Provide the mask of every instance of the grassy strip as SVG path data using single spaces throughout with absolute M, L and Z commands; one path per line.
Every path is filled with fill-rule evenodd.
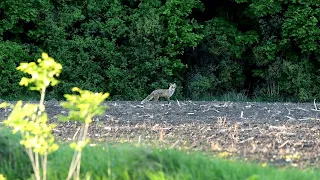
M 281 170 L 271 167 L 262 167 L 258 165 L 246 163 L 234 162 L 222 159 L 211 159 L 199 153 L 186 154 L 175 150 L 167 150 L 143 147 L 135 147 L 130 145 L 120 144 L 116 145 L 102 144 L 94 146 L 89 146 L 84 149 L 81 166 L 82 178 L 88 177 L 99 180 L 106 179 L 195 179 L 275 179 L 285 179 L 296 180 L 307 179 L 318 179 L 320 176 L 320 172 L 317 172 L 309 170 L 304 172 L 296 169 L 291 169 Z M 1 148 L 0 153 L 0 173 L 9 179 L 25 179 L 30 177 L 32 171 L 29 161 L 21 147 L 17 145 L 19 141 L 19 136 L 14 136 L 5 128 L 0 128 L 0 144 Z M 48 163 L 48 180 L 65 179 L 67 175 L 73 152 L 67 145 L 62 145 L 58 151 L 49 156 Z
M 19 142 L 21 138 L 20 134 L 13 135 L 9 129 L 5 128 L 0 124 L 0 174 L 4 174 L 4 175 L 8 180 L 13 179 L 26 179 L 26 177 L 30 177 L 32 172 L 32 169 L 29 158 L 24 150 L 23 146 L 20 145 Z

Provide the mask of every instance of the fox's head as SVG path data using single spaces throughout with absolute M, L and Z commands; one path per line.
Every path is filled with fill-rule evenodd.
M 170 95 L 170 98 L 174 93 L 176 88 L 176 84 L 174 83 L 172 84 L 170 83 L 169 91 Z

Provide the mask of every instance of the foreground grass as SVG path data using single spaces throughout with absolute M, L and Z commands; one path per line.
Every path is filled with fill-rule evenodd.
M 185 154 L 180 151 L 159 149 L 144 147 L 135 147 L 130 145 L 120 144 L 117 145 L 103 144 L 85 147 L 83 154 L 81 168 L 82 178 L 88 177 L 99 180 L 106 179 L 155 179 L 159 180 L 164 179 L 222 179 L 230 180 L 247 179 L 288 179 L 293 180 L 308 179 L 319 179 L 320 172 L 310 171 L 312 170 L 304 171 L 293 169 L 282 170 L 271 167 L 262 167 L 258 165 L 246 163 L 234 162 L 222 159 L 212 159 L 198 153 Z M 0 126 L 0 173 L 9 179 L 26 179 L 31 177 L 32 170 L 29 161 L 19 143 L 19 136 L 13 136 L 9 130 Z M 48 163 L 49 170 L 48 175 L 48 180 L 65 179 L 67 175 L 73 152 L 67 145 L 61 145 L 61 149 L 49 156 Z

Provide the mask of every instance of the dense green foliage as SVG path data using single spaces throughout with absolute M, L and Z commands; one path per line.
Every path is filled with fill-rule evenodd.
M 212 179 L 224 179 L 228 180 L 237 179 L 266 179 L 301 180 L 305 179 L 312 180 L 318 179 L 320 172 L 313 170 L 306 170 L 288 169 L 282 170 L 271 167 L 261 167 L 260 165 L 230 161 L 216 158 L 209 158 L 199 153 L 186 154 L 176 150 L 163 150 L 145 147 L 135 147 L 131 145 L 120 144 L 116 145 L 104 144 L 96 144 L 96 146 L 87 146 L 83 152 L 81 168 L 81 177 L 91 177 L 91 179 L 151 179 L 155 180 L 168 179 L 172 180 L 177 179 L 197 179 L 201 180 Z M 0 136 L 0 144 L 2 148 L 0 150 L 0 174 L 2 174 L 8 179 L 26 179 L 31 176 L 32 170 L 30 162 L 19 142 L 20 136 L 17 134 L 13 135 L 9 129 L 0 126 L 1 133 Z M 48 179 L 65 179 L 68 173 L 68 167 L 73 154 L 73 150 L 65 144 L 61 144 L 61 148 L 48 157 Z
M 21 76 L 14 68 L 21 62 L 35 60 L 42 51 L 46 52 L 64 67 L 59 87 L 49 91 L 49 97 L 59 99 L 74 86 L 93 91 L 111 92 L 111 99 L 140 100 L 153 89 L 167 87 L 170 82 L 176 82 L 179 88 L 175 98 L 206 99 L 230 93 L 241 93 L 251 98 L 264 100 L 279 99 L 290 99 L 304 101 L 319 98 L 320 82 L 318 75 L 320 71 L 320 0 L 275 0 L 271 1 L 261 0 L 155 0 L 80 0 L 76 1 L 62 0 L 2 0 L 0 6 L 0 98 L 18 98 L 31 92 L 25 92 L 17 84 Z

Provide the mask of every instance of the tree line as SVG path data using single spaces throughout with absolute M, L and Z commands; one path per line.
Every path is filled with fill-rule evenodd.
M 26 92 L 18 83 L 22 75 L 16 69 L 20 62 L 28 62 L 37 60 L 42 52 L 46 52 L 64 67 L 60 79 L 61 83 L 54 88 L 49 89 L 48 97 L 60 99 L 75 86 L 93 91 L 110 92 L 110 100 L 140 100 L 155 88 L 166 88 L 171 81 L 177 83 L 177 90 L 175 95 L 177 99 L 208 100 L 229 93 L 242 94 L 248 98 L 262 100 L 283 100 L 308 101 L 320 97 L 320 0 L 220 0 L 214 1 L 206 0 L 49 0 L 1 0 L 0 8 L 0 98 L 19 98 L 23 96 L 33 97 L 32 92 Z

